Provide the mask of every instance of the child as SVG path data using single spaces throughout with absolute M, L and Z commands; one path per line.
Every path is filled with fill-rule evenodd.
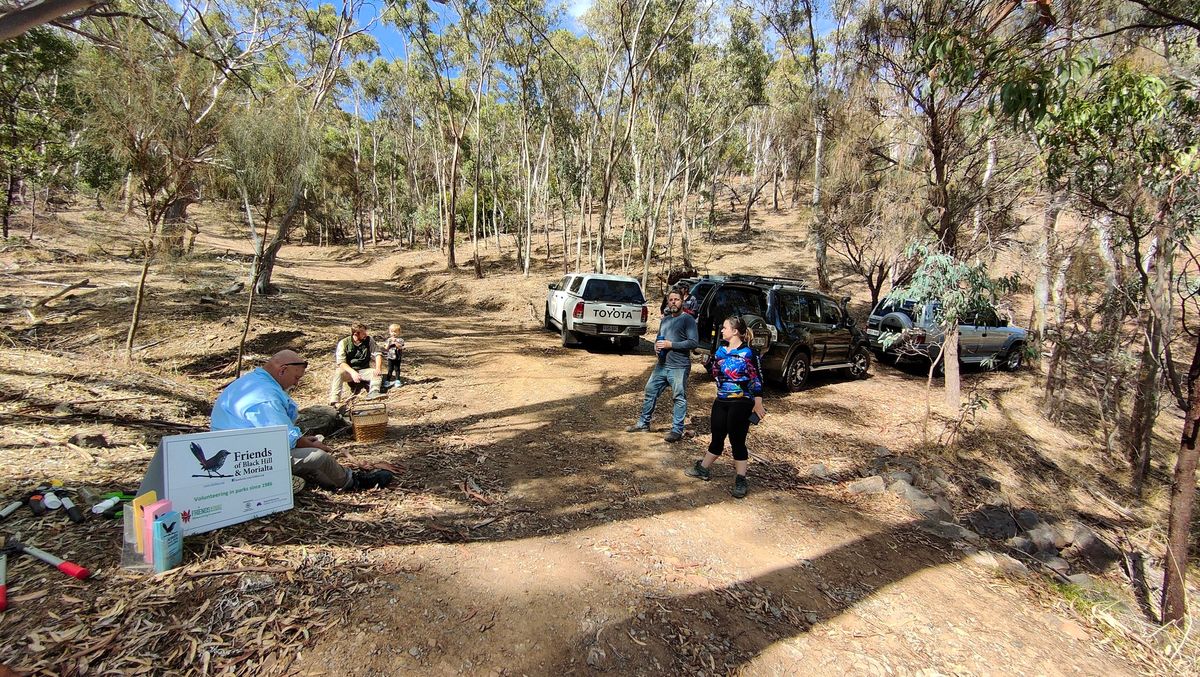
M 391 324 L 388 329 L 389 335 L 383 350 L 387 360 L 388 368 L 384 383 L 390 388 L 402 386 L 400 378 L 400 369 L 405 343 L 404 339 L 400 337 L 401 328 L 399 324 Z

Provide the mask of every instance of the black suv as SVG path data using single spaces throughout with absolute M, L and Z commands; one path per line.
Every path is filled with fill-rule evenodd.
M 715 282 L 703 299 L 697 318 L 699 338 L 706 364 L 719 345 L 721 323 L 731 315 L 743 316 L 754 335 L 752 346 L 760 356 L 764 377 L 780 383 L 793 392 L 804 388 L 812 371 L 846 369 L 856 378 L 864 378 L 869 371 L 871 355 L 868 337 L 855 326 L 845 307 L 848 297 L 839 302 L 824 294 L 806 288 L 804 281 L 795 279 L 744 275 L 734 275 Z

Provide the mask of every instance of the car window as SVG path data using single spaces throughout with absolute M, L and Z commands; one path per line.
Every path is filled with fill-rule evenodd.
M 699 282 L 690 289 L 690 294 L 697 299 L 702 302 L 714 286 L 712 282 Z
M 733 315 L 744 315 L 749 314 L 764 316 L 766 311 L 765 294 L 757 290 L 735 287 L 725 287 L 716 291 L 709 314 L 717 326 L 726 318 Z
M 564 276 L 560 282 L 558 286 L 558 290 L 566 290 L 571 279 L 571 276 Z
M 637 282 L 621 280 L 591 279 L 587 284 L 582 295 L 584 301 L 603 301 L 621 303 L 641 304 L 645 302 L 640 286 Z
M 822 319 L 823 323 L 828 324 L 840 324 L 842 320 L 842 314 L 840 308 L 832 301 L 825 299 L 821 299 L 820 303 Z
M 809 297 L 792 292 L 780 291 L 779 295 L 782 316 L 785 323 L 791 324 L 802 323 L 820 323 L 820 316 L 818 306 Z
M 578 292 L 584 278 L 581 276 L 574 278 L 571 284 L 570 290 L 573 294 Z
M 1000 323 L 996 313 L 990 309 L 986 309 L 977 311 L 975 323 L 978 326 L 993 327 L 999 327 Z
M 884 316 L 893 313 L 898 312 L 907 316 L 912 320 L 916 320 L 914 308 L 916 304 L 911 300 L 907 300 L 883 299 L 876 307 L 871 314 L 875 316 Z

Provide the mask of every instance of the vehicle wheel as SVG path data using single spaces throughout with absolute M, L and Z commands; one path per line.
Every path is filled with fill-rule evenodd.
M 572 347 L 578 344 L 579 340 L 576 334 L 568 329 L 567 321 L 564 314 L 561 325 L 561 343 L 563 347 Z
M 544 328 L 549 331 L 555 330 L 551 317 L 550 318 L 548 303 L 545 308 L 544 319 Z
M 802 390 L 807 384 L 811 366 L 809 354 L 802 352 L 797 352 L 788 363 L 784 373 L 784 384 L 790 392 L 797 392 Z
M 850 360 L 851 364 L 850 373 L 855 379 L 862 379 L 867 377 L 869 371 L 871 359 L 870 353 L 864 346 L 860 346 L 852 352 Z
M 1024 344 L 1018 343 L 1012 346 L 1006 354 L 1002 363 L 1002 368 L 1006 371 L 1017 371 L 1023 366 L 1024 350 Z

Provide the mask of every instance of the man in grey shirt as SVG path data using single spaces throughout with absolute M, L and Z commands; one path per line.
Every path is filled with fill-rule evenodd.
M 657 360 L 645 388 L 645 397 L 641 413 L 637 423 L 627 428 L 626 432 L 649 432 L 650 419 L 660 395 L 669 385 L 672 391 L 674 404 L 672 430 L 663 438 L 668 442 L 676 442 L 682 438 L 687 410 L 686 385 L 691 363 L 690 351 L 698 346 L 698 331 L 695 317 L 681 312 L 684 298 L 679 290 L 673 290 L 668 294 L 667 313 L 661 321 L 655 345 Z

